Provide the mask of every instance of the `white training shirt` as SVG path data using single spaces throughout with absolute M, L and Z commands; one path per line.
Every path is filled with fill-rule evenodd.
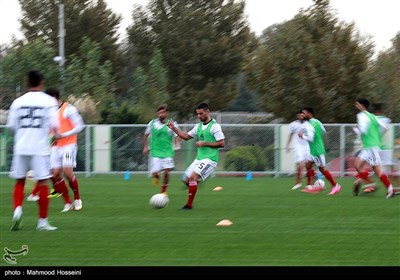
M 216 141 L 218 141 L 224 139 L 225 137 L 221 127 L 218 123 L 215 122 L 212 126 L 210 130 L 210 133 L 215 137 Z M 198 123 L 188 132 L 189 136 L 190 136 L 193 138 L 197 137 L 198 125 L 199 127 L 200 123 Z M 202 123 L 201 122 L 202 128 L 200 129 L 205 130 L 209 124 L 205 125 Z
M 293 147 L 297 150 L 309 150 L 309 145 L 308 141 L 298 136 L 298 134 L 301 130 L 305 135 L 307 131 L 307 123 L 306 121 L 302 122 L 298 120 L 295 120 L 289 124 L 289 130 L 292 135 L 293 133 L 293 139 L 292 137 L 293 143 Z
M 84 128 L 85 126 L 84 122 L 76 107 L 71 104 L 68 104 L 63 113 L 63 118 L 68 119 L 71 121 L 74 127 L 70 130 L 60 134 L 61 137 L 67 137 L 76 134 L 80 133 Z
M 391 124 L 391 119 L 385 116 L 381 115 L 376 115 L 377 119 L 383 123 L 386 127 L 387 128 L 386 130 L 382 127 L 380 127 L 381 134 L 384 134 L 385 133 L 388 128 L 389 130 L 389 128 Z
M 58 131 L 59 123 L 57 114 L 58 104 L 55 98 L 41 91 L 30 91 L 13 101 L 10 107 L 6 126 L 14 132 L 14 146 L 13 153 L 16 155 L 50 155 L 50 143 L 49 136 L 52 128 Z
M 377 119 L 383 123 L 386 127 L 386 129 L 384 129 L 381 125 L 380 130 L 382 136 L 381 141 L 381 150 L 392 150 L 393 148 L 394 141 L 394 137 L 393 133 L 389 133 L 394 131 L 391 125 L 391 119 L 385 116 L 381 115 L 376 115 Z

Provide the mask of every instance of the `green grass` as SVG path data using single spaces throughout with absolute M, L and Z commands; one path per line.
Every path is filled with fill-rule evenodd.
M 186 202 L 187 192 L 180 180 L 180 175 L 173 175 L 169 189 L 170 203 L 164 209 L 153 209 L 149 204 L 149 198 L 160 189 L 153 188 L 150 180 L 144 175 L 134 175 L 127 181 L 121 175 L 95 175 L 89 178 L 79 177 L 83 210 L 61 213 L 63 203 L 61 198 L 51 199 L 49 222 L 60 229 L 53 232 L 39 232 L 35 231 L 38 209 L 36 203 L 23 201 L 23 230 L 11 232 L 13 181 L 4 176 L 0 177 L 1 186 L 0 225 L 0 247 L 18 251 L 22 245 L 29 245 L 29 254 L 17 256 L 18 266 L 400 266 L 400 220 L 399 197 L 385 200 L 385 190 L 381 187 L 375 194 L 353 197 L 351 190 L 352 178 L 338 179 L 344 188 L 337 196 L 327 196 L 328 190 L 319 194 L 307 194 L 297 190 L 292 192 L 293 178 L 254 177 L 250 182 L 241 177 L 220 177 L 210 178 L 200 186 L 194 204 L 194 209 L 190 211 L 179 211 Z M 234 225 L 227 227 L 216 227 L 217 223 L 223 219 L 230 219 Z M 218 184 L 224 189 L 218 192 L 211 191 Z M 9 266 L 2 258 L 0 266 Z

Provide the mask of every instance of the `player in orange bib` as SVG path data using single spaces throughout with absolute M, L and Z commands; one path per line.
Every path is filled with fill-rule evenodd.
M 76 166 L 77 144 L 78 135 L 83 129 L 85 125 L 76 107 L 66 102 L 61 101 L 59 91 L 55 88 L 50 88 L 45 92 L 56 99 L 57 99 L 59 105 L 58 114 L 60 126 L 58 132 L 53 135 L 54 141 L 52 144 L 51 153 L 51 167 L 53 171 L 53 177 L 52 179 L 55 191 L 51 194 L 61 193 L 63 197 L 65 204 L 62 212 L 66 212 L 70 210 L 82 210 L 82 201 L 80 195 L 78 182 L 73 170 Z M 74 196 L 74 201 L 72 202 L 68 194 L 68 189 L 64 180 L 64 176 L 68 181 L 69 185 L 73 192 Z M 34 200 L 34 191 L 28 198 L 28 200 Z

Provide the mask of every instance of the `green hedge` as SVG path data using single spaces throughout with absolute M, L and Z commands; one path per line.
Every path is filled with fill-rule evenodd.
M 264 171 L 267 165 L 267 161 L 266 158 L 265 153 L 261 147 L 257 146 L 238 146 L 233 148 L 226 154 L 224 162 L 224 166 L 225 170 L 230 171 L 246 171 L 250 170 L 257 171 Z

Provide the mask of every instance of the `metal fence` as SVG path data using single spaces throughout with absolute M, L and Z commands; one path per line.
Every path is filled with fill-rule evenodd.
M 217 173 L 240 175 L 244 174 L 250 170 L 256 174 L 270 174 L 276 176 L 294 173 L 295 167 L 293 152 L 287 152 L 285 148 L 288 136 L 288 124 L 220 124 L 226 137 L 224 148 L 220 149 L 220 159 L 218 164 Z M 146 173 L 148 169 L 148 157 L 142 154 L 143 148 L 143 136 L 147 124 L 139 124 L 135 125 L 88 125 L 79 135 L 76 173 L 84 173 L 88 176 L 99 173 L 111 173 L 128 172 Z M 329 170 L 336 176 L 345 176 L 353 173 L 353 154 L 357 150 L 359 143 L 355 134 L 352 129 L 356 124 L 325 124 L 327 131 L 325 139 L 327 165 Z M 12 155 L 13 138 L 4 126 L 0 126 L 0 172 L 4 174 L 9 171 Z M 195 157 L 196 153 L 195 140 L 182 141 L 180 149 L 176 150 L 175 161 L 176 166 L 173 172 L 182 173 Z M 394 147 L 394 159 L 399 163 L 400 153 L 400 124 L 392 124 L 392 131 Z M 184 131 L 189 131 L 195 124 L 180 124 L 180 128 Z

